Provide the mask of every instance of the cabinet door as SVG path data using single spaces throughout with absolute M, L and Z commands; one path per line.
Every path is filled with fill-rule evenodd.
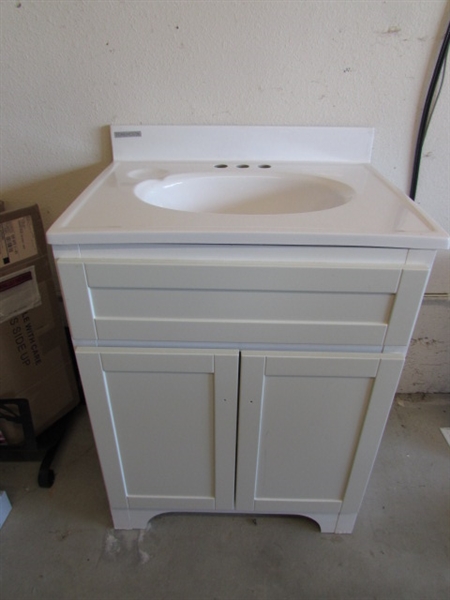
M 351 510 L 356 512 L 367 482 L 402 366 L 402 357 L 385 358 L 381 355 L 342 353 L 276 353 L 244 352 L 241 361 L 241 372 L 236 497 L 236 509 L 265 512 L 340 514 L 350 481 L 352 481 Z M 375 410 L 368 410 L 374 401 Z M 354 470 L 356 481 L 351 477 Z M 384 361 L 387 368 L 381 368 Z
M 234 501 L 238 359 L 238 351 L 191 350 L 110 349 L 78 348 L 77 355 L 106 484 L 112 508 L 173 509 L 233 509 Z

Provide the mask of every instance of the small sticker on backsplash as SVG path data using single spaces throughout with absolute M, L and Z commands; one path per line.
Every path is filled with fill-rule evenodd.
M 114 132 L 114 137 L 117 138 L 141 137 L 142 137 L 142 132 L 139 130 L 131 130 L 129 131 L 118 131 Z

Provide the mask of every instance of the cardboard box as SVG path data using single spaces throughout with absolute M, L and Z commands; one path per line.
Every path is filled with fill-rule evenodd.
M 44 230 L 37 205 L 23 209 L 0 213 L 0 398 L 24 398 L 29 401 L 35 432 L 39 434 L 74 407 L 79 401 L 74 369 L 62 321 L 51 270 Z M 0 429 L 9 444 L 17 444 L 23 441 L 23 431 L 20 425 L 9 422 L 0 416 Z

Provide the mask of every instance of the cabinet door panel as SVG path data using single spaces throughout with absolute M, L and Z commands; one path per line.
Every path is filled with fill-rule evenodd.
M 214 495 L 214 412 L 213 399 L 214 385 L 212 373 L 140 372 L 106 372 L 106 380 L 128 497 L 140 496 L 167 497 L 172 498 L 183 497 L 203 499 L 206 504 L 213 504 Z
M 346 354 L 271 353 L 245 352 L 242 357 L 241 373 L 236 504 L 237 510 L 246 510 L 294 512 L 304 510 L 322 510 L 329 513 L 338 511 L 344 498 L 382 355 Z
M 158 350 L 103 349 L 94 351 L 100 355 L 108 407 L 111 415 L 127 501 L 131 508 L 192 509 L 216 509 L 216 503 L 222 508 L 233 509 L 237 392 L 238 353 L 230 351 Z M 228 477 L 216 484 L 223 470 Z M 95 398 L 88 399 L 88 404 L 97 402 Z
M 333 377 L 268 377 L 265 384 L 263 409 L 261 416 L 258 462 L 255 498 L 309 499 L 340 500 L 343 496 L 371 388 L 371 380 L 356 378 L 352 379 Z

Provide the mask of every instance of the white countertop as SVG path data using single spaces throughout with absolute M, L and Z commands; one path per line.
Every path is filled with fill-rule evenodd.
M 357 155 L 344 157 L 344 162 L 339 162 L 339 155 L 325 156 L 319 151 L 311 154 L 315 160 L 270 160 L 269 148 L 244 161 L 250 166 L 245 170 L 255 176 L 262 161 L 270 164 L 270 175 L 303 174 L 327 178 L 350 186 L 355 191 L 350 201 L 331 209 L 293 214 L 225 214 L 188 212 L 157 207 L 140 200 L 134 193 L 135 186 L 142 181 L 163 174 L 204 173 L 213 174 L 218 172 L 215 165 L 226 160 L 228 165 L 227 172 L 237 173 L 237 165 L 249 155 L 247 147 L 234 157 L 227 156 L 221 161 L 217 151 L 212 158 L 192 161 L 168 160 L 170 153 L 165 152 L 164 160 L 142 160 L 116 160 L 124 153 L 115 149 L 115 159 L 61 216 L 48 231 L 47 238 L 51 245 L 82 244 L 204 244 L 363 246 L 430 249 L 449 248 L 449 235 L 403 193 L 391 185 L 366 162 L 356 163 Z M 283 152 L 277 152 L 275 147 L 273 154 L 276 158 L 285 158 Z M 158 132 L 181 130 L 158 127 Z M 367 150 L 362 150 L 361 156 L 367 160 Z M 188 136 L 199 129 L 190 127 Z M 125 139 L 126 144 L 133 143 L 133 139 Z M 143 158 L 141 154 L 131 153 L 135 157 Z M 292 130 L 284 127 L 282 134 Z M 270 131 L 280 133 L 279 127 Z M 265 129 L 258 127 L 259 135 Z M 118 141 L 123 144 L 122 135 Z

